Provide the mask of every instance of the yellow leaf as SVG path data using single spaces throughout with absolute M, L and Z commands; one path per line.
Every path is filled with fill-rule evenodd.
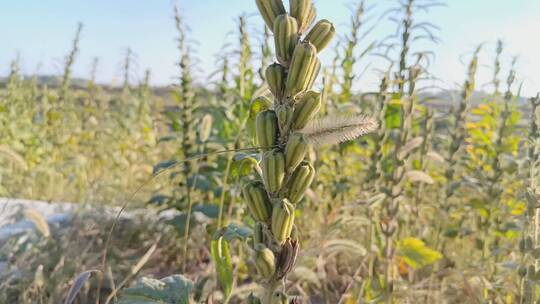
M 409 237 L 400 241 L 398 245 L 398 257 L 402 258 L 404 262 L 414 269 L 420 268 L 434 263 L 443 257 L 441 253 L 426 246 L 422 240 L 413 237 Z

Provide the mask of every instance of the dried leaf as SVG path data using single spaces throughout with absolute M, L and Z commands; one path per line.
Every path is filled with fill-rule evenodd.
M 405 175 L 411 182 L 420 182 L 428 184 L 433 184 L 434 182 L 433 178 L 428 174 L 422 171 L 416 170 L 413 170 L 406 172 Z
M 398 159 L 405 159 L 412 151 L 421 146 L 424 140 L 423 137 L 417 137 L 412 139 L 406 144 L 401 148 L 397 155 Z
M 75 300 L 77 296 L 81 289 L 91 276 L 94 273 L 102 273 L 98 270 L 89 270 L 81 273 L 76 277 L 68 292 L 64 302 L 64 304 L 72 304 Z
M 440 163 L 442 164 L 446 162 L 443 156 L 438 153 L 434 151 L 429 151 L 426 155 L 428 159 L 429 159 L 435 162 Z

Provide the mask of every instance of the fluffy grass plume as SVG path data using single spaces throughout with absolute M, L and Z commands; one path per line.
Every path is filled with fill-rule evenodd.
M 353 116 L 346 116 L 341 115 L 337 116 L 329 116 L 312 121 L 301 131 L 306 137 L 309 143 L 315 146 L 332 145 L 352 140 L 374 131 L 378 128 L 378 123 L 375 119 L 363 115 Z

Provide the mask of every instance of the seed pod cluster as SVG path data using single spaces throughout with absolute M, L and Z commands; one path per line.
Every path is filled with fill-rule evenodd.
M 253 235 L 254 257 L 256 267 L 261 276 L 272 286 L 292 271 L 299 249 L 298 235 L 295 223 L 296 210 L 315 177 L 315 170 L 306 157 L 309 150 L 308 141 L 302 131 L 317 115 L 321 107 L 321 95 L 312 89 L 322 66 L 318 54 L 328 46 L 335 34 L 335 29 L 331 22 L 322 20 L 313 25 L 316 17 L 316 11 L 312 0 L 290 0 L 289 13 L 285 11 L 282 0 L 255 0 L 266 24 L 274 33 L 276 61 L 267 68 L 265 74 L 268 87 L 273 96 L 273 106 L 257 114 L 255 129 L 258 143 L 261 150 L 259 180 L 247 182 L 243 192 L 246 204 L 256 222 Z M 266 290 L 267 294 L 263 302 L 278 303 L 291 303 L 290 298 L 285 294 L 275 290 Z

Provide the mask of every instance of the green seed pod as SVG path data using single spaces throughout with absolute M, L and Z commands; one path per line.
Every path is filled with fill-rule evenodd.
M 309 27 L 315 18 L 315 10 L 313 5 L 312 0 L 290 0 L 290 15 L 297 19 L 299 29 L 300 34 L 306 31 Z
M 309 187 L 313 181 L 315 174 L 315 170 L 311 164 L 307 162 L 303 162 L 294 172 L 291 177 L 289 181 L 288 190 L 288 197 L 291 203 L 296 204 L 302 199 L 306 191 Z
M 266 110 L 258 114 L 256 120 L 256 133 L 259 146 L 269 149 L 273 147 L 276 143 L 277 139 L 277 135 L 278 129 L 276 113 L 271 110 Z
M 262 175 L 264 183 L 267 189 L 270 193 L 272 195 L 278 192 L 281 188 L 284 180 L 285 174 L 285 158 L 284 154 L 280 152 L 275 148 L 274 150 L 265 152 L 262 157 L 261 164 Z
M 288 296 L 284 294 L 284 293 L 280 291 L 277 291 L 272 294 L 270 304 L 289 304 L 290 301 Z
M 270 30 L 273 30 L 274 21 L 276 18 L 278 16 L 286 13 L 282 0 L 256 0 L 256 4 L 266 24 Z
M 302 33 L 306 31 L 309 27 L 316 19 L 317 15 L 317 11 L 315 5 L 312 5 L 309 12 L 308 16 L 308 20 L 307 25 L 305 28 L 301 29 L 301 31 Z
M 270 218 L 272 207 L 266 191 L 262 182 L 251 182 L 246 185 L 243 189 L 243 195 L 247 205 L 252 215 L 255 220 L 265 222 Z
M 295 48 L 291 61 L 289 72 L 287 79 L 286 88 L 287 96 L 293 98 L 308 89 L 311 82 L 317 60 L 317 49 L 309 42 L 300 42 Z
M 275 204 L 272 215 L 272 232 L 276 240 L 279 244 L 283 244 L 290 236 L 294 223 L 295 210 L 294 205 L 290 203 L 287 199 L 283 199 Z
M 293 117 L 293 121 L 292 130 L 298 130 L 304 128 L 309 122 L 313 120 L 318 113 L 322 105 L 321 97 L 320 93 L 309 91 L 301 97 L 300 101 L 296 104 Z
M 255 246 L 255 265 L 260 275 L 267 279 L 271 278 L 275 272 L 275 257 L 272 251 L 263 245 L 260 244 Z
M 280 133 L 281 134 L 286 134 L 288 133 L 293 120 L 294 110 L 290 105 L 278 105 L 275 109 L 278 121 L 278 125 Z
M 266 78 L 270 91 L 277 101 L 281 101 L 283 99 L 285 92 L 285 85 L 286 69 L 281 64 L 275 63 L 271 65 L 266 69 Z
M 314 27 L 310 31 L 307 35 L 305 39 L 313 44 L 316 48 L 318 52 L 321 52 L 331 41 L 335 35 L 335 28 L 333 24 L 329 21 L 324 19 L 316 23 Z
M 274 36 L 276 52 L 276 56 L 279 62 L 284 66 L 288 66 L 295 47 L 298 41 L 298 27 L 296 19 L 286 14 L 284 14 L 277 17 L 274 22 Z
M 321 69 L 321 64 L 320 59 L 316 58 L 313 64 L 310 69 L 307 78 L 308 76 L 308 84 L 305 90 L 310 90 L 313 86 L 316 80 Z
M 287 172 L 293 172 L 299 164 L 303 161 L 308 150 L 308 144 L 305 137 L 302 133 L 294 133 L 289 136 L 285 150 L 286 168 Z

